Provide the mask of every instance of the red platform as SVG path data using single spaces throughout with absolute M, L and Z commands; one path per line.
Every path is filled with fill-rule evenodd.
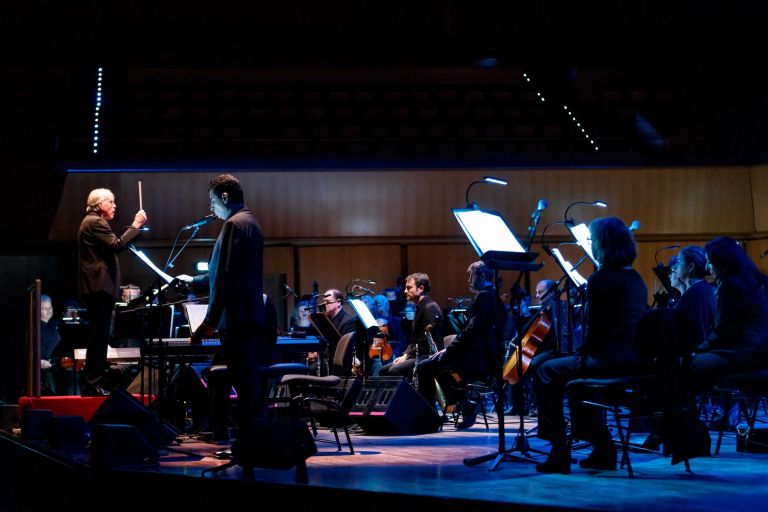
M 36 409 L 51 410 L 55 416 L 82 416 L 87 423 L 107 397 L 56 396 L 29 397 L 24 396 L 19 398 L 19 409 Z M 146 394 L 143 401 L 145 406 L 150 402 L 150 397 Z M 132 395 L 138 400 L 140 400 L 141 395 L 136 394 Z

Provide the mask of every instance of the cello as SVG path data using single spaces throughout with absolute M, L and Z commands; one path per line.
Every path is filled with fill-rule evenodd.
M 372 342 L 369 349 L 369 357 L 372 358 L 380 356 L 382 362 L 387 361 L 392 358 L 393 354 L 392 346 L 388 342 L 388 325 L 385 324 L 380 326 L 380 334 L 373 338 Z
M 527 325 L 520 346 L 522 357 L 518 358 L 518 347 L 514 346 L 514 351 L 506 362 L 503 369 L 503 378 L 511 384 L 516 384 L 528 368 L 538 348 L 543 342 L 545 338 L 552 326 L 552 321 L 546 313 L 545 309 L 551 302 L 551 298 L 544 307 L 542 307 L 541 311 L 530 320 Z M 517 367 L 522 363 L 522 368 Z M 515 343 L 515 337 L 511 342 Z

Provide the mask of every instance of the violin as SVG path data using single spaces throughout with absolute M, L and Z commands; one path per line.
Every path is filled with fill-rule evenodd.
M 522 340 L 520 345 L 522 357 L 518 359 L 517 346 L 514 347 L 514 351 L 505 364 L 503 371 L 503 378 L 511 384 L 516 384 L 528 368 L 533 357 L 537 349 L 541 345 L 552 326 L 552 322 L 543 310 L 529 322 L 529 326 Z M 522 362 L 522 373 L 518 366 Z
M 392 346 L 388 342 L 388 325 L 381 325 L 380 330 L 382 336 L 373 338 L 369 351 L 369 357 L 372 358 L 377 356 L 381 356 L 381 361 L 387 361 L 392 358 L 393 354 Z

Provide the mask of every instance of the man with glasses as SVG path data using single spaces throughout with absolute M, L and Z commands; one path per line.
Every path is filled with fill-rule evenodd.
M 111 332 L 111 325 L 115 303 L 120 294 L 120 272 L 117 258 L 117 254 L 125 249 L 131 241 L 139 235 L 139 229 L 147 222 L 147 216 L 143 209 L 135 214 L 133 222 L 121 236 L 115 235 L 108 222 L 114 219 L 116 208 L 115 197 L 109 189 L 99 188 L 91 191 L 87 199 L 86 216 L 82 221 L 78 233 L 78 289 L 88 312 L 91 329 L 81 390 L 82 396 L 97 396 L 109 394 L 107 390 L 102 386 L 105 373 L 108 368 L 107 353 Z

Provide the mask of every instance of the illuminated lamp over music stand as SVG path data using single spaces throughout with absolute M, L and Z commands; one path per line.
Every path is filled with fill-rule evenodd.
M 486 176 L 481 179 L 473 181 L 467 188 L 465 192 L 465 196 L 466 206 L 467 209 L 477 209 L 478 207 L 477 203 L 470 202 L 469 198 L 469 194 L 470 190 L 475 184 L 482 183 L 487 183 L 506 186 L 508 183 L 508 181 L 500 178 L 490 176 Z

